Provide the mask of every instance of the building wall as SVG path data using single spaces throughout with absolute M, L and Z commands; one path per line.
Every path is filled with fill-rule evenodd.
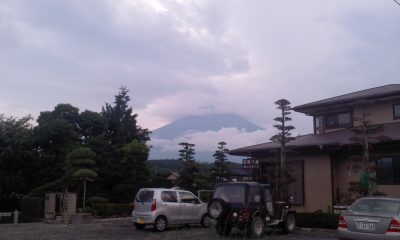
M 332 164 L 333 174 L 334 182 L 333 180 L 334 185 L 335 193 L 337 188 L 339 188 L 339 192 L 343 194 L 348 192 L 349 185 L 347 184 L 351 181 L 359 181 L 360 179 L 359 174 L 349 170 L 350 167 L 356 164 L 355 161 L 349 160 L 349 156 L 361 154 L 353 151 L 343 154 L 338 155 L 332 159 Z M 400 184 L 385 185 L 381 185 L 377 184 L 377 190 L 385 193 L 390 196 L 400 196 Z M 386 149 L 384 150 L 377 150 L 370 153 L 385 156 L 400 156 L 400 151 L 395 149 Z M 342 202 L 346 199 L 342 197 L 341 202 Z
M 391 123 L 400 122 L 400 119 L 394 119 L 393 116 L 393 104 L 399 104 L 400 100 L 388 100 L 384 101 L 381 101 L 375 102 L 373 106 L 365 111 L 372 114 L 366 118 L 369 118 L 367 119 L 372 121 L 372 124 L 378 124 Z M 353 112 L 353 117 L 360 117 L 362 112 L 360 109 L 354 109 Z M 354 126 L 356 126 L 360 124 L 354 121 Z
M 331 179 L 330 160 L 329 156 L 322 152 L 308 155 L 303 155 L 302 158 L 304 161 L 304 206 L 294 207 L 298 211 L 304 211 L 313 212 L 319 210 L 326 211 L 328 207 L 332 205 L 332 190 Z
M 348 193 L 348 189 L 349 187 L 348 183 L 351 181 L 359 181 L 360 179 L 358 174 L 353 171 L 350 170 L 351 167 L 355 165 L 354 161 L 348 159 L 351 154 L 350 153 L 348 154 L 343 154 L 332 158 L 333 181 L 333 187 L 335 191 L 335 202 L 343 203 L 345 200 L 344 194 Z M 337 198 L 337 190 L 341 196 L 342 194 L 342 198 L 338 199 Z
M 378 189 L 379 191 L 384 193 L 389 196 L 391 196 L 400 197 L 400 186 L 398 185 L 378 185 Z

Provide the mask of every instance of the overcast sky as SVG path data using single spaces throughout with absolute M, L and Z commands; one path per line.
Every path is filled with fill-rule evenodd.
M 0 8 L 0 112 L 8 116 L 21 117 L 30 114 L 35 118 L 43 111 L 51 111 L 58 103 L 69 103 L 83 111 L 87 109 L 99 112 L 106 102 L 112 103 L 121 86 L 125 86 L 130 90 L 131 104 L 141 126 L 152 131 L 184 116 L 212 113 L 235 113 L 266 129 L 267 134 L 259 139 L 250 136 L 251 142 L 239 141 L 230 147 L 241 147 L 267 141 L 272 132 L 273 119 L 279 114 L 273 102 L 284 97 L 294 106 L 369 88 L 400 82 L 400 6 L 394 0 L 308 0 L 304 1 L 292 0 L 283 1 L 263 0 L 212 0 L 208 1 L 180 0 L 173 1 L 85 0 L 37 0 L 33 1 L 1 0 Z M 296 133 L 305 134 L 312 132 L 312 119 L 301 114 L 292 114 L 292 125 L 296 127 Z

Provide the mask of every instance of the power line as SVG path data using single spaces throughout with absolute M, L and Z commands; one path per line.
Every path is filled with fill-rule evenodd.
M 400 4 L 397 0 L 394 0 L 399 6 Z

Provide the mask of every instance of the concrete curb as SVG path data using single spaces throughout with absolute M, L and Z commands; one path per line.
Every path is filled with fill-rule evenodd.
M 333 233 L 337 233 L 337 230 L 335 229 L 325 229 L 311 228 L 307 228 L 297 227 L 294 229 L 298 230 L 312 232 L 322 232 Z

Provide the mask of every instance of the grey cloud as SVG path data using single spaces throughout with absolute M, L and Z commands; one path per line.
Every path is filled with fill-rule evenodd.
M 278 114 L 273 103 L 278 99 L 287 98 L 294 106 L 376 86 L 398 82 L 400 58 L 399 36 L 399 8 L 390 1 L 307 1 L 255 1 L 250 4 L 244 1 L 158 1 L 167 11 L 154 11 L 149 1 L 60 1 L 21 1 L 7 0 L 0 2 L 0 69 L 0 105 L 5 113 L 30 112 L 34 115 L 46 110 L 52 110 L 57 103 L 67 102 L 83 110 L 87 109 L 99 111 L 106 101 L 111 103 L 121 84 L 129 88 L 134 111 L 139 113 L 140 126 L 153 129 L 184 116 L 204 113 L 208 111 L 236 113 L 257 124 L 264 127 L 274 123 L 272 119 Z M 293 114 L 293 125 L 302 133 L 312 132 L 312 121 L 306 116 Z M 203 106 L 215 106 L 207 109 Z

